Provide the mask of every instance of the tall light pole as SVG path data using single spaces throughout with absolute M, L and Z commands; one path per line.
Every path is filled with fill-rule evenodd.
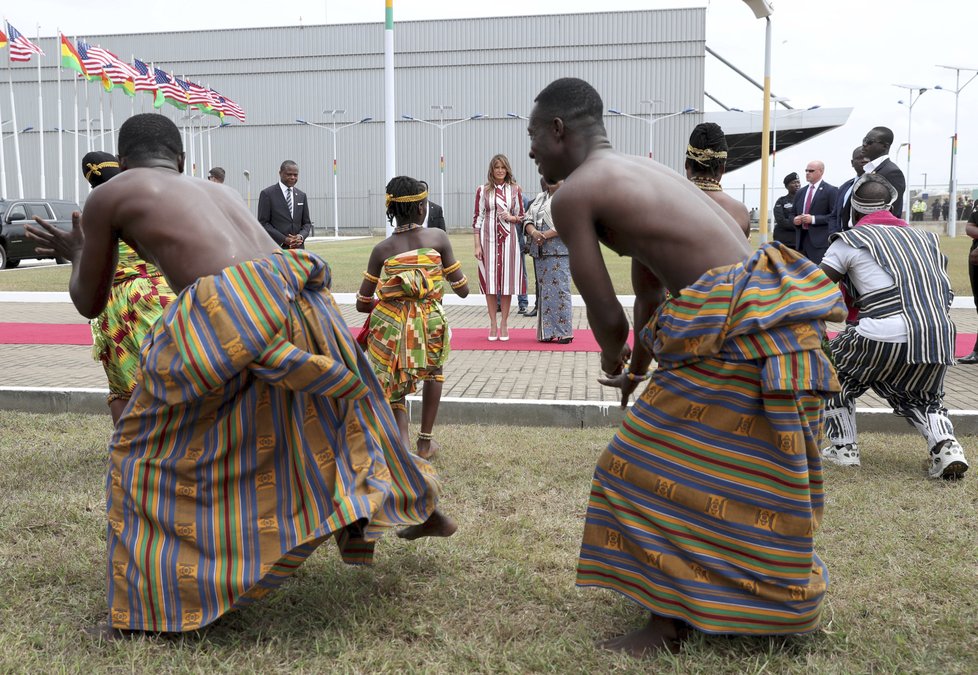
M 960 91 L 978 76 L 978 68 L 941 65 L 937 67 L 956 70 L 956 83 L 954 91 L 955 99 L 954 132 L 952 138 L 952 145 L 949 190 L 949 216 L 947 226 L 947 236 L 956 236 L 956 216 L 957 182 L 956 168 L 957 164 L 958 132 L 959 97 Z M 975 74 L 970 77 L 964 85 L 960 85 L 961 71 L 975 71 Z
M 912 120 L 912 113 L 913 107 L 917 102 L 922 94 L 932 88 L 920 86 L 895 84 L 894 86 L 908 90 L 908 96 L 907 100 L 899 100 L 898 104 L 907 106 L 908 110 L 907 162 L 906 175 L 907 186 L 904 207 L 905 205 L 904 220 L 911 223 L 911 209 L 910 188 L 911 172 L 910 168 L 911 164 Z M 941 89 L 940 84 L 934 89 Z
M 655 124 L 663 120 L 680 115 L 698 112 L 694 107 L 687 107 L 679 111 L 665 114 L 659 117 L 653 117 L 653 111 L 650 109 L 649 119 L 620 111 L 619 109 L 611 108 L 607 111 L 612 114 L 639 120 L 649 125 L 649 159 L 653 158 L 653 128 Z M 656 102 L 646 99 L 641 103 L 647 103 L 651 106 Z
M 482 113 L 478 113 L 471 116 L 453 121 L 454 122 L 444 123 L 444 114 L 445 110 L 452 110 L 454 106 L 448 105 L 432 105 L 431 108 L 439 111 L 439 122 L 437 123 L 414 117 L 410 115 L 400 115 L 403 119 L 422 123 L 439 129 L 440 145 L 440 202 L 443 207 L 445 206 L 444 197 L 444 184 L 446 163 L 444 149 L 444 132 L 446 128 L 468 121 L 487 117 Z
M 365 117 L 355 122 L 348 123 L 337 127 L 336 116 L 345 113 L 345 109 L 327 109 L 322 113 L 331 115 L 332 119 L 332 126 L 325 125 L 306 121 L 302 119 L 296 119 L 297 123 L 324 129 L 332 134 L 332 158 L 333 180 L 333 194 L 334 206 L 333 210 L 334 220 L 334 237 L 338 239 L 338 226 L 339 222 L 338 217 L 338 194 L 337 179 L 338 171 L 336 134 L 342 130 L 372 120 L 372 117 Z
M 768 239 L 768 188 L 770 181 L 768 161 L 770 152 L 770 141 L 771 83 L 771 56 L 772 30 L 770 17 L 773 12 L 773 8 L 768 0 L 744 0 L 757 19 L 765 18 L 765 45 L 763 119 L 762 127 L 761 152 L 761 183 L 759 233 L 761 243 L 766 243 Z

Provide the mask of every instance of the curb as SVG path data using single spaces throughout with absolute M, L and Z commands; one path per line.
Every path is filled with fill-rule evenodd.
M 611 402 L 571 400 L 566 401 L 445 397 L 441 401 L 438 413 L 438 423 L 577 428 L 618 427 L 626 414 L 615 404 Z M 107 414 L 108 410 L 106 403 L 107 389 L 74 388 L 65 389 L 0 387 L 0 410 L 5 410 L 41 414 L 77 413 L 84 414 Z M 903 419 L 882 408 L 857 408 L 859 430 L 866 432 L 917 434 L 915 429 Z M 958 436 L 978 435 L 978 410 L 949 410 L 949 417 Z M 409 418 L 416 424 L 421 418 L 421 396 L 408 396 Z

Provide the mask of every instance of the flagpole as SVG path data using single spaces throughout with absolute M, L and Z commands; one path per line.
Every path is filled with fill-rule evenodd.
M 21 165 L 19 143 L 19 136 L 17 127 L 15 103 L 15 99 L 13 91 L 12 74 L 12 62 L 8 57 L 8 80 L 11 104 L 12 109 L 11 114 L 13 129 L 13 134 L 15 153 L 15 163 L 17 175 L 18 193 L 19 198 L 24 199 L 23 179 L 21 169 Z
M 61 64 L 59 63 L 57 69 L 57 102 L 58 152 L 58 196 L 59 200 L 64 200 L 63 132 L 63 105 L 61 83 Z M 58 53 L 59 57 L 61 53 L 61 43 L 63 36 L 58 28 Z
M 116 155 L 115 144 L 115 127 L 114 118 L 113 97 L 109 95 L 110 126 L 110 142 L 111 154 Z
M 86 87 L 85 89 L 86 135 L 86 153 L 93 151 L 93 141 L 91 133 L 91 129 L 90 92 L 90 87 Z
M 75 131 L 74 136 L 74 170 L 72 173 L 74 186 L 75 200 L 75 204 L 80 204 L 80 194 L 78 177 L 78 173 L 80 165 L 79 150 L 79 134 L 80 136 L 78 109 L 78 82 L 81 75 L 76 73 L 74 84 L 74 127 Z
M 388 183 L 396 174 L 395 150 L 395 89 L 394 66 L 394 37 L 393 0 L 385 0 L 385 36 L 384 53 L 385 75 L 385 113 L 386 179 Z M 386 223 L 386 233 L 389 237 L 393 231 L 391 222 Z M 339 195 L 333 195 L 335 200 Z
M 38 128 L 40 140 L 40 181 L 41 185 L 40 194 L 41 198 L 46 198 L 45 154 L 44 147 L 43 97 L 42 94 L 41 71 L 41 58 L 38 54 L 37 60 L 38 96 L 38 105 L 39 123 Z M 37 28 L 36 33 L 36 40 L 40 43 L 39 24 L 36 24 Z
M 99 109 L 100 115 L 99 119 L 100 143 L 100 150 L 105 152 L 105 140 L 104 125 L 105 121 L 104 114 L 104 100 L 105 90 L 103 85 L 99 90 Z M 102 77 L 104 77 L 103 73 Z
M 7 198 L 6 179 L 5 154 L 3 142 L 2 127 L 2 119 L 0 119 L 0 198 L 5 199 Z

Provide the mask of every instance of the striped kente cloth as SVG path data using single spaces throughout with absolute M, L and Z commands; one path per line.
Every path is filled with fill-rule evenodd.
M 143 351 L 142 377 L 111 441 L 107 487 L 108 543 L 108 595 L 111 625 L 122 630 L 187 631 L 207 625 L 226 612 L 261 598 L 291 575 L 319 544 L 334 534 L 345 562 L 370 563 L 374 542 L 388 527 L 425 522 L 434 509 L 439 488 L 433 469 L 401 446 L 395 421 L 375 374 L 354 342 L 329 291 L 329 269 L 322 260 L 302 250 L 289 250 L 227 269 L 215 276 L 202 278 L 184 290 L 159 320 Z
M 841 240 L 853 247 L 866 250 L 878 265 L 894 278 L 895 291 L 899 296 L 898 308 L 890 314 L 903 314 L 907 325 L 907 359 L 910 364 L 954 364 L 955 328 L 948 311 L 953 300 L 953 292 L 946 272 L 947 260 L 940 247 L 940 240 L 937 234 L 908 227 L 893 227 L 882 225 L 862 225 L 846 232 L 832 234 L 831 241 Z M 846 276 L 843 281 L 847 291 L 862 305 L 855 288 Z M 878 313 L 870 316 L 886 316 Z
M 377 290 L 379 301 L 371 313 L 367 355 L 390 401 L 399 401 L 417 389 L 419 382 L 429 378 L 444 365 L 450 353 L 450 344 L 447 321 L 441 302 L 443 295 L 443 269 L 440 255 L 435 249 L 421 248 L 399 254 L 385 260 Z
M 162 274 L 154 265 L 145 261 L 128 245 L 120 241 L 118 247 L 118 260 L 107 305 L 101 314 L 90 322 L 93 335 L 93 357 L 102 363 L 107 376 L 110 394 L 109 401 L 119 398 L 128 398 L 134 388 L 139 367 L 141 345 L 168 304 L 174 300 L 175 296 Z
M 707 633 L 784 634 L 815 629 L 828 579 L 825 567 L 813 550 L 813 534 L 821 519 L 824 500 L 818 440 L 824 395 L 839 388 L 835 374 L 820 345 L 826 320 L 841 320 L 846 314 L 839 290 L 812 262 L 780 244 L 766 244 L 744 263 L 712 270 L 665 304 L 642 332 L 642 340 L 653 349 L 659 367 L 598 462 L 591 488 L 576 584 L 615 589 L 655 614 L 680 619 Z

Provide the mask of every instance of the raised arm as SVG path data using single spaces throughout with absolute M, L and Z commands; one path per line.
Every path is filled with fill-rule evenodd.
M 76 211 L 72 215 L 72 230 L 69 234 L 36 217 L 36 225 L 27 225 L 26 230 L 29 237 L 40 243 L 39 251 L 68 259 L 72 264 L 69 286 L 69 293 L 73 303 L 80 314 L 90 319 L 99 315 L 107 303 L 118 258 L 118 234 L 112 228 L 112 211 L 111 200 L 100 199 L 106 192 L 95 191 L 87 199 L 84 216 Z

